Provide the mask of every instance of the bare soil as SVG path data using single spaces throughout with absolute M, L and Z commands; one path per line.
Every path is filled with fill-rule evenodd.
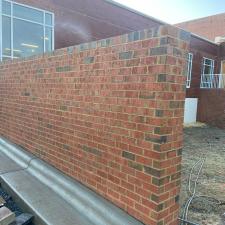
M 188 215 L 188 220 L 202 225 L 225 225 L 225 130 L 205 125 L 200 127 L 190 127 L 184 129 L 184 145 L 183 154 L 182 177 L 182 187 L 180 203 L 182 206 L 188 198 L 187 186 L 187 182 L 192 166 L 202 157 L 206 157 L 204 165 L 197 184 L 197 195 L 209 196 L 205 198 L 195 198 L 190 207 Z

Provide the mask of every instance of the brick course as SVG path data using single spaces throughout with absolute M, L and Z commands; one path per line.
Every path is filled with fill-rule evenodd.
M 186 57 L 189 46 L 187 33 L 171 26 L 163 26 L 152 29 L 63 49 L 45 55 L 5 62 L 0 65 L 0 131 L 1 135 L 20 145 L 65 173 L 86 185 L 129 213 L 136 218 L 149 225 L 176 225 L 179 207 L 178 203 L 180 186 L 182 136 L 183 130 L 183 110 L 185 94 Z

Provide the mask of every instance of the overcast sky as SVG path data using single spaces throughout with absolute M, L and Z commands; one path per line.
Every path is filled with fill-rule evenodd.
M 144 13 L 161 20 L 173 24 L 190 20 L 203 17 L 220 13 L 225 13 L 225 0 L 115 0 L 115 1 L 128 6 Z

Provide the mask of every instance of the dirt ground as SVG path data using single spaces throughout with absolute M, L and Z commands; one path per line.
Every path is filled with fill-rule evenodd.
M 209 196 L 206 198 L 195 198 L 192 203 L 188 214 L 188 220 L 202 225 L 225 225 L 225 131 L 217 128 L 203 125 L 199 127 L 193 127 L 185 128 L 185 140 L 183 152 L 182 183 L 181 201 L 179 202 L 183 205 L 187 199 L 188 195 L 187 188 L 187 182 L 192 166 L 202 157 L 206 157 L 204 165 L 197 184 L 197 188 L 196 195 L 200 195 Z M 194 173 L 197 174 L 197 171 Z

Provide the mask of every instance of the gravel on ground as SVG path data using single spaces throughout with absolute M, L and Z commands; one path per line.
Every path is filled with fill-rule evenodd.
M 225 209 L 225 130 L 205 125 L 198 127 L 188 127 L 184 129 L 184 146 L 183 151 L 182 174 L 182 183 L 180 204 L 183 206 L 185 202 L 188 198 L 187 185 L 188 178 L 192 167 L 201 157 L 205 157 L 206 159 L 197 184 L 197 190 L 196 195 L 201 196 L 208 196 L 204 198 L 195 198 L 190 206 L 188 216 L 188 220 L 202 225 L 225 225 Z

